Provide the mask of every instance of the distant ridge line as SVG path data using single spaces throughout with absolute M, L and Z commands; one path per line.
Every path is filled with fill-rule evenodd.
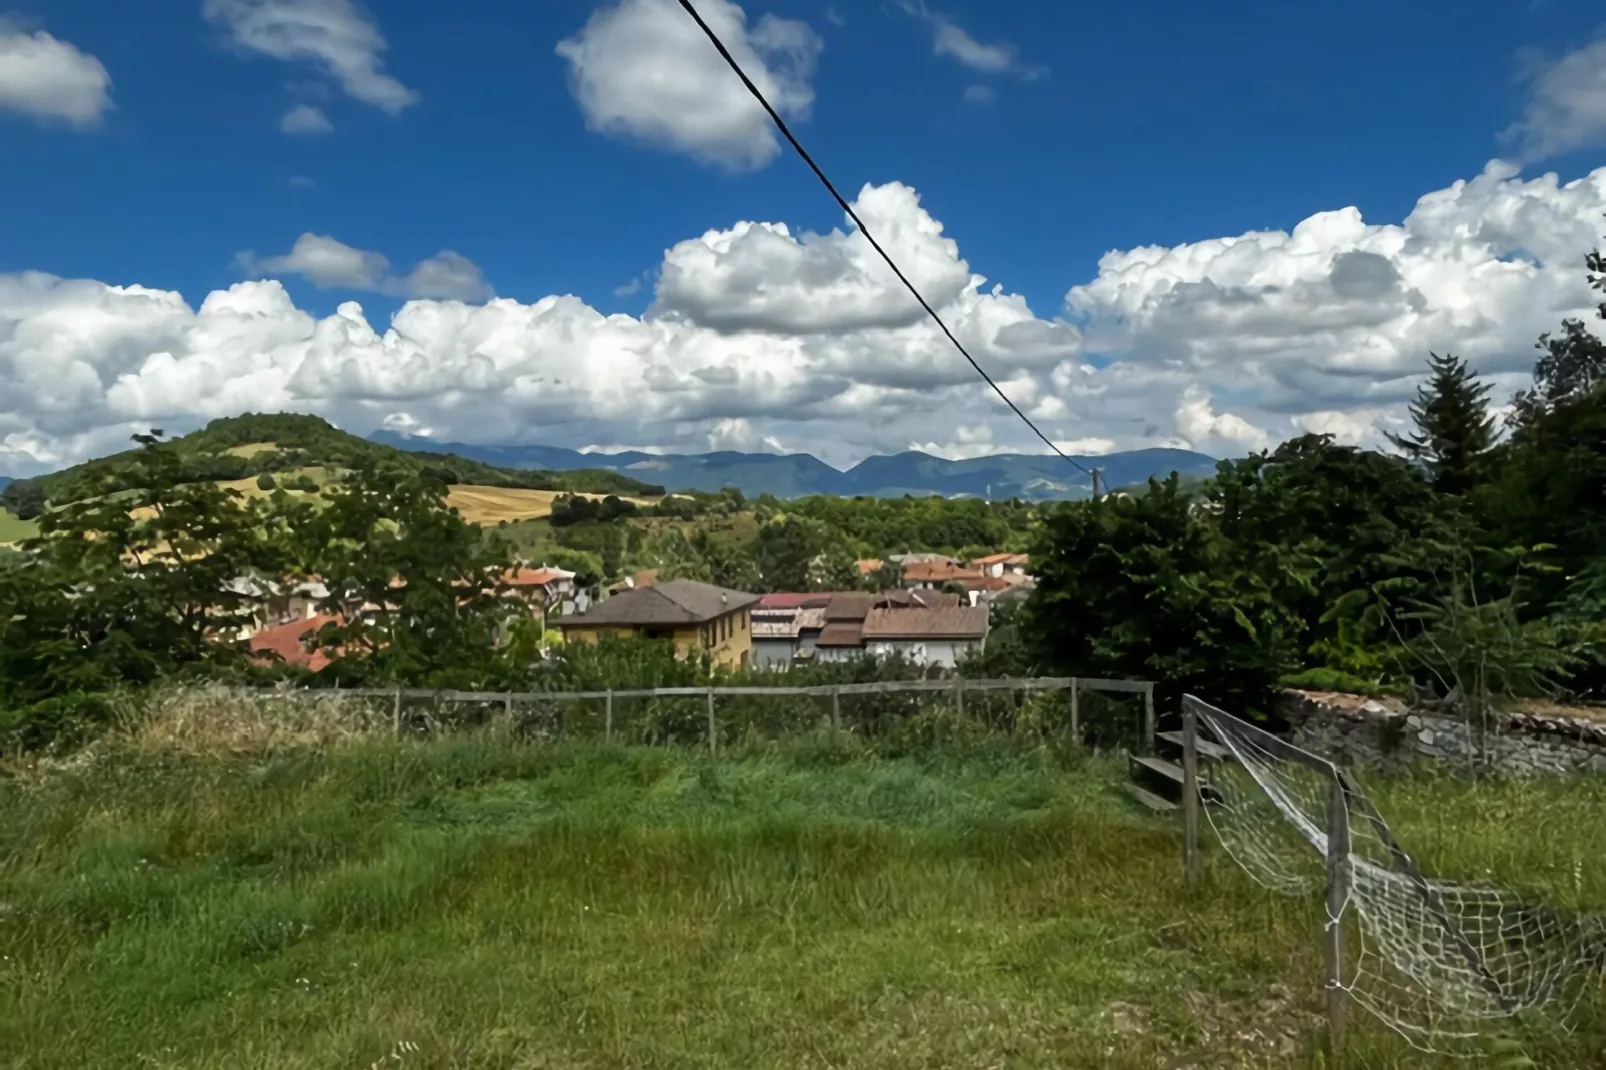
M 1054 455 L 1008 453 L 954 461 L 915 451 L 868 457 L 844 472 L 807 453 L 775 454 L 720 451 L 698 454 L 654 454 L 630 450 L 613 453 L 584 453 L 569 448 L 538 445 L 479 445 L 444 441 L 380 430 L 369 437 L 374 441 L 405 450 L 448 452 L 501 467 L 555 470 L 599 469 L 615 471 L 675 490 L 717 491 L 732 486 L 751 498 L 767 493 L 783 499 L 813 495 L 900 497 L 904 495 L 1039 500 L 1076 500 L 1090 496 L 1090 483 L 1067 471 L 1062 459 Z M 1190 450 L 1156 447 L 1083 458 L 1103 468 L 1106 487 L 1117 489 L 1176 473 L 1193 479 L 1215 474 L 1216 459 Z

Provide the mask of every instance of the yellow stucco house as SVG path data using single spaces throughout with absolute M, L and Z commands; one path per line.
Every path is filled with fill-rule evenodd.
M 706 651 L 714 663 L 731 669 L 745 666 L 751 657 L 752 641 L 750 610 L 760 596 L 687 580 L 676 580 L 619 593 L 579 614 L 565 616 L 554 622 L 564 633 L 565 641 L 594 643 L 605 637 L 631 638 L 673 643 L 678 657 Z

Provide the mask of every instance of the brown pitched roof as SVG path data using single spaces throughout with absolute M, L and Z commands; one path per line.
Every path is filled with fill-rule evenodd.
M 989 625 L 988 608 L 967 606 L 929 609 L 899 608 L 873 610 L 865 620 L 863 634 L 865 640 L 917 638 L 981 639 L 987 634 Z
M 832 595 L 826 607 L 826 618 L 827 622 L 850 621 L 862 621 L 873 605 L 873 596 L 867 592 L 840 592 Z
M 819 647 L 856 647 L 863 646 L 862 621 L 845 621 L 826 624 L 816 642 Z
M 909 590 L 893 589 L 881 593 L 875 596 L 875 608 L 927 607 L 936 608 L 958 606 L 961 601 L 960 596 L 954 593 L 930 589 L 913 589 Z
M 759 596 L 689 580 L 674 580 L 649 587 L 638 588 L 613 596 L 584 613 L 562 617 L 556 623 L 560 627 L 603 625 L 691 625 L 703 623 L 757 602 Z

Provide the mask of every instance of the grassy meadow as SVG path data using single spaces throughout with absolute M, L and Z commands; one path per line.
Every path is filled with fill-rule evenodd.
M 37 522 L 21 520 L 6 509 L 0 508 L 0 544 L 8 544 L 21 542 L 38 534 Z
M 828 735 L 726 750 L 717 761 L 689 750 L 580 743 L 523 747 L 472 735 L 430 743 L 395 742 L 306 723 L 268 734 L 236 710 L 144 722 L 78 756 L 0 775 L 0 1068 L 308 1068 L 807 1068 L 1322 1067 L 1319 904 L 1269 897 L 1212 850 L 1202 890 L 1182 888 L 1176 823 L 1138 811 L 1121 793 L 1118 760 L 1001 741 L 899 755 Z M 1432 870 L 1474 870 L 1564 894 L 1568 903 L 1606 907 L 1599 844 L 1606 803 L 1602 784 L 1472 785 L 1436 780 L 1380 786 L 1379 801 Z M 1417 1053 L 1360 1019 L 1345 1067 L 1468 1066 Z M 1606 1017 L 1593 1007 L 1576 1038 L 1533 1042 L 1526 1050 L 1540 1066 L 1589 1066 L 1606 1046 Z

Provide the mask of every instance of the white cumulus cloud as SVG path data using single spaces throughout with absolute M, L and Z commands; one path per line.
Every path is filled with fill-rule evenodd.
M 383 54 L 389 46 L 374 20 L 351 0 L 203 0 L 203 18 L 225 31 L 234 46 L 285 62 L 307 64 L 335 82 L 350 97 L 395 115 L 418 100 L 418 95 L 384 70 Z
M 752 170 L 770 162 L 781 148 L 769 118 L 676 0 L 621 0 L 592 14 L 582 31 L 558 44 L 555 52 L 568 63 L 572 91 L 590 128 L 677 151 L 734 170 Z M 781 116 L 790 119 L 806 117 L 814 100 L 812 78 L 822 41 L 806 23 L 766 14 L 750 23 L 742 7 L 730 0 L 698 0 L 697 10 Z
M 324 112 L 316 107 L 303 104 L 291 108 L 281 117 L 279 128 L 282 133 L 293 135 L 315 135 L 331 133 L 335 127 Z
M 481 271 L 470 259 L 448 249 L 419 262 L 403 277 L 393 273 L 388 259 L 379 253 L 357 249 L 326 235 L 302 234 L 286 255 L 262 257 L 252 252 L 241 253 L 236 260 L 246 272 L 257 275 L 293 274 L 303 276 L 321 289 L 345 289 L 412 298 L 469 301 L 481 301 L 491 296 L 492 292 Z
M 111 77 L 99 59 L 40 29 L 29 32 L 18 22 L 0 15 L 0 111 L 13 111 L 39 120 L 61 122 L 80 127 L 94 126 L 113 107 L 110 95 Z
M 931 10 L 924 0 L 898 0 L 902 9 L 929 27 L 933 34 L 933 54 L 951 58 L 969 69 L 986 74 L 1011 74 L 1028 79 L 1038 79 L 1047 73 L 1046 68 L 1038 64 L 1023 62 L 1014 45 L 1005 42 L 983 43 L 947 16 Z M 968 90 L 966 99 L 972 99 Z
M 1525 159 L 1538 160 L 1569 151 L 1606 145 L 1606 29 L 1595 40 L 1553 60 L 1531 55 L 1524 61 L 1531 94 L 1522 119 L 1505 133 L 1516 142 Z

